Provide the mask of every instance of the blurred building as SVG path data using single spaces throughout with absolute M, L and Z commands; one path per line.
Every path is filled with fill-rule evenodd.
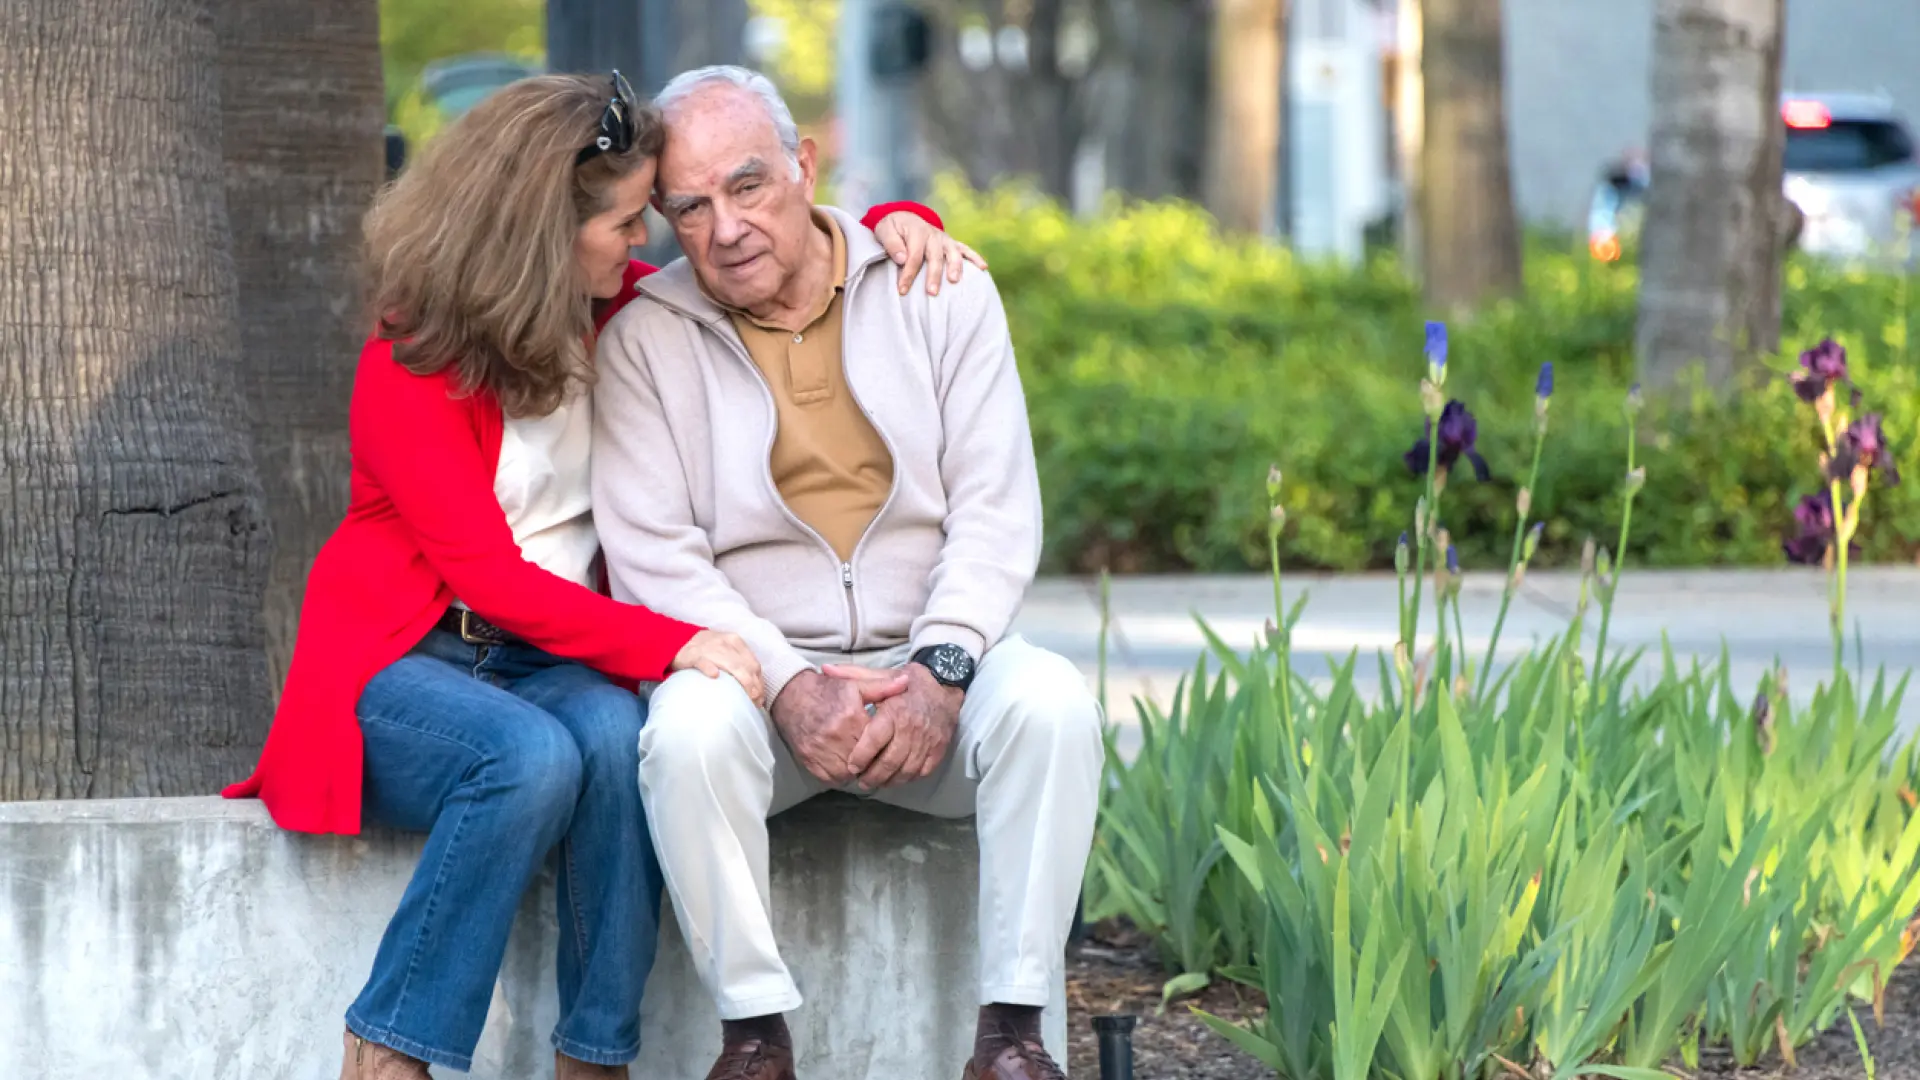
M 1366 229 L 1389 210 L 1390 147 L 1382 70 L 1386 23 L 1372 0 L 1294 0 L 1289 22 L 1288 113 L 1285 126 L 1287 177 L 1280 190 L 1284 211 L 1278 216 L 1296 249 L 1304 253 L 1353 260 L 1361 256 Z

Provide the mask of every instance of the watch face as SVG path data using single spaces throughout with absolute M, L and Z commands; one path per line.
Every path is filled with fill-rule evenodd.
M 943 645 L 930 650 L 926 658 L 927 665 L 939 681 L 948 684 L 958 684 L 966 682 L 972 674 L 972 658 L 959 646 Z

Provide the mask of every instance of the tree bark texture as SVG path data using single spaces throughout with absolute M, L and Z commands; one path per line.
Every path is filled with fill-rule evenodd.
M 202 794 L 247 773 L 270 719 L 260 608 L 271 541 L 248 448 L 248 421 L 235 370 L 235 288 L 223 191 L 216 37 L 206 0 L 9 0 L 0 13 L 0 272 L 0 799 Z
M 1211 107 L 1209 111 L 1209 149 L 1204 202 L 1225 230 L 1262 236 L 1272 231 L 1275 217 L 1284 80 L 1284 0 L 1218 0 L 1214 15 Z
M 1512 196 L 1504 91 L 1504 63 L 1501 0 L 1422 0 L 1422 89 L 1424 108 L 1420 183 L 1421 201 L 1419 245 L 1423 286 L 1429 303 L 1444 310 L 1466 306 L 1493 296 L 1517 293 L 1521 274 L 1521 237 Z
M 1786 212 L 1781 180 L 1785 132 L 1779 109 L 1784 10 L 1782 0 L 1657 0 L 1652 86 L 1655 108 L 1651 140 L 1649 204 L 1642 232 L 1640 309 L 1637 346 L 1644 379 L 1651 384 L 1668 384 L 1684 369 L 1698 361 L 1710 383 L 1724 382 L 1754 356 L 1777 348 L 1780 329 L 1782 235 Z
M 251 410 L 253 451 L 275 540 L 264 607 L 272 687 L 280 687 L 291 654 L 308 568 L 346 509 L 350 468 L 347 411 L 358 354 L 369 328 L 360 276 L 361 220 L 384 176 L 384 110 L 377 0 L 217 0 L 226 192 L 238 285 L 240 351 L 237 371 Z

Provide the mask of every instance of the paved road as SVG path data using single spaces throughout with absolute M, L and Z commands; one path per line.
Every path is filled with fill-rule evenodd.
M 1711 664 L 1725 647 L 1735 688 L 1752 688 L 1776 660 L 1787 664 L 1794 698 L 1805 701 L 1832 664 L 1825 578 L 1816 572 L 1782 569 L 1749 571 L 1629 572 L 1620 589 L 1609 639 L 1624 649 L 1645 647 L 1657 657 L 1663 632 L 1684 664 L 1689 655 Z M 1109 648 L 1109 695 L 1115 720 L 1131 727 L 1135 710 L 1121 703 L 1141 694 L 1163 702 L 1205 647 L 1195 614 L 1231 643 L 1252 643 L 1273 611 L 1270 581 L 1259 575 L 1119 578 L 1112 587 L 1114 629 Z M 1304 589 L 1310 596 L 1296 635 L 1296 669 L 1308 678 L 1325 677 L 1327 663 L 1357 649 L 1366 661 L 1378 650 L 1390 651 L 1397 635 L 1396 582 L 1391 575 L 1321 576 L 1291 575 L 1287 578 L 1288 604 Z M 1899 672 L 1920 664 L 1920 569 L 1881 567 L 1851 573 L 1848 621 L 1861 629 L 1865 667 Z M 1055 578 L 1035 583 L 1014 629 L 1076 661 L 1091 679 L 1096 671 L 1099 618 L 1097 584 L 1091 580 Z M 1503 631 L 1500 656 L 1509 658 L 1566 627 L 1578 599 L 1578 576 L 1571 573 L 1530 574 Z M 1462 590 L 1466 634 L 1483 656 L 1500 601 L 1502 576 L 1469 574 Z M 1901 713 L 1907 730 L 1920 729 L 1920 687 Z M 1656 668 L 1643 664 L 1638 677 L 1649 682 Z

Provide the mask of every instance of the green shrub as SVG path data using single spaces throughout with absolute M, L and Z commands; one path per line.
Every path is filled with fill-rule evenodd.
M 980 195 L 952 185 L 936 195 L 951 230 L 987 255 L 1007 304 L 1030 404 L 1048 516 L 1047 564 L 1051 570 L 1244 570 L 1264 565 L 1264 507 L 1246 485 L 1277 461 L 1286 472 L 1290 559 L 1308 569 L 1388 568 L 1402 510 L 1418 487 L 1399 462 L 1421 429 L 1420 406 L 1405 376 L 1419 367 L 1421 300 L 1390 254 L 1351 269 L 1305 262 L 1272 245 L 1221 239 L 1202 212 L 1176 203 L 1119 207 L 1086 221 L 1015 188 Z M 1534 510 L 1546 521 L 1540 564 L 1572 564 L 1585 537 L 1610 528 L 1600 508 L 1619 480 L 1620 404 L 1631 382 L 1637 279 L 1632 265 L 1597 265 L 1580 250 L 1536 238 L 1530 245 L 1525 295 L 1489 306 L 1455 328 L 1454 353 L 1465 360 L 1454 392 L 1475 402 L 1495 479 L 1450 493 L 1450 524 L 1468 566 L 1503 562 L 1504 528 L 1529 444 L 1528 390 L 1539 363 L 1554 362 L 1568 403 L 1557 417 L 1558 447 L 1534 494 Z M 1648 480 L 1631 560 L 1642 566 L 1776 564 L 1816 430 L 1785 386 L 1759 372 L 1750 384 L 1717 395 L 1695 390 L 1652 402 L 1645 427 Z M 1784 340 L 1794 353 L 1830 333 L 1850 349 L 1858 382 L 1887 413 L 1888 434 L 1906 462 L 1920 454 L 1920 366 L 1915 360 L 1906 280 L 1794 261 L 1788 268 Z M 1920 492 L 1908 486 L 1881 502 L 1863 553 L 1868 560 L 1909 560 L 1920 546 Z

